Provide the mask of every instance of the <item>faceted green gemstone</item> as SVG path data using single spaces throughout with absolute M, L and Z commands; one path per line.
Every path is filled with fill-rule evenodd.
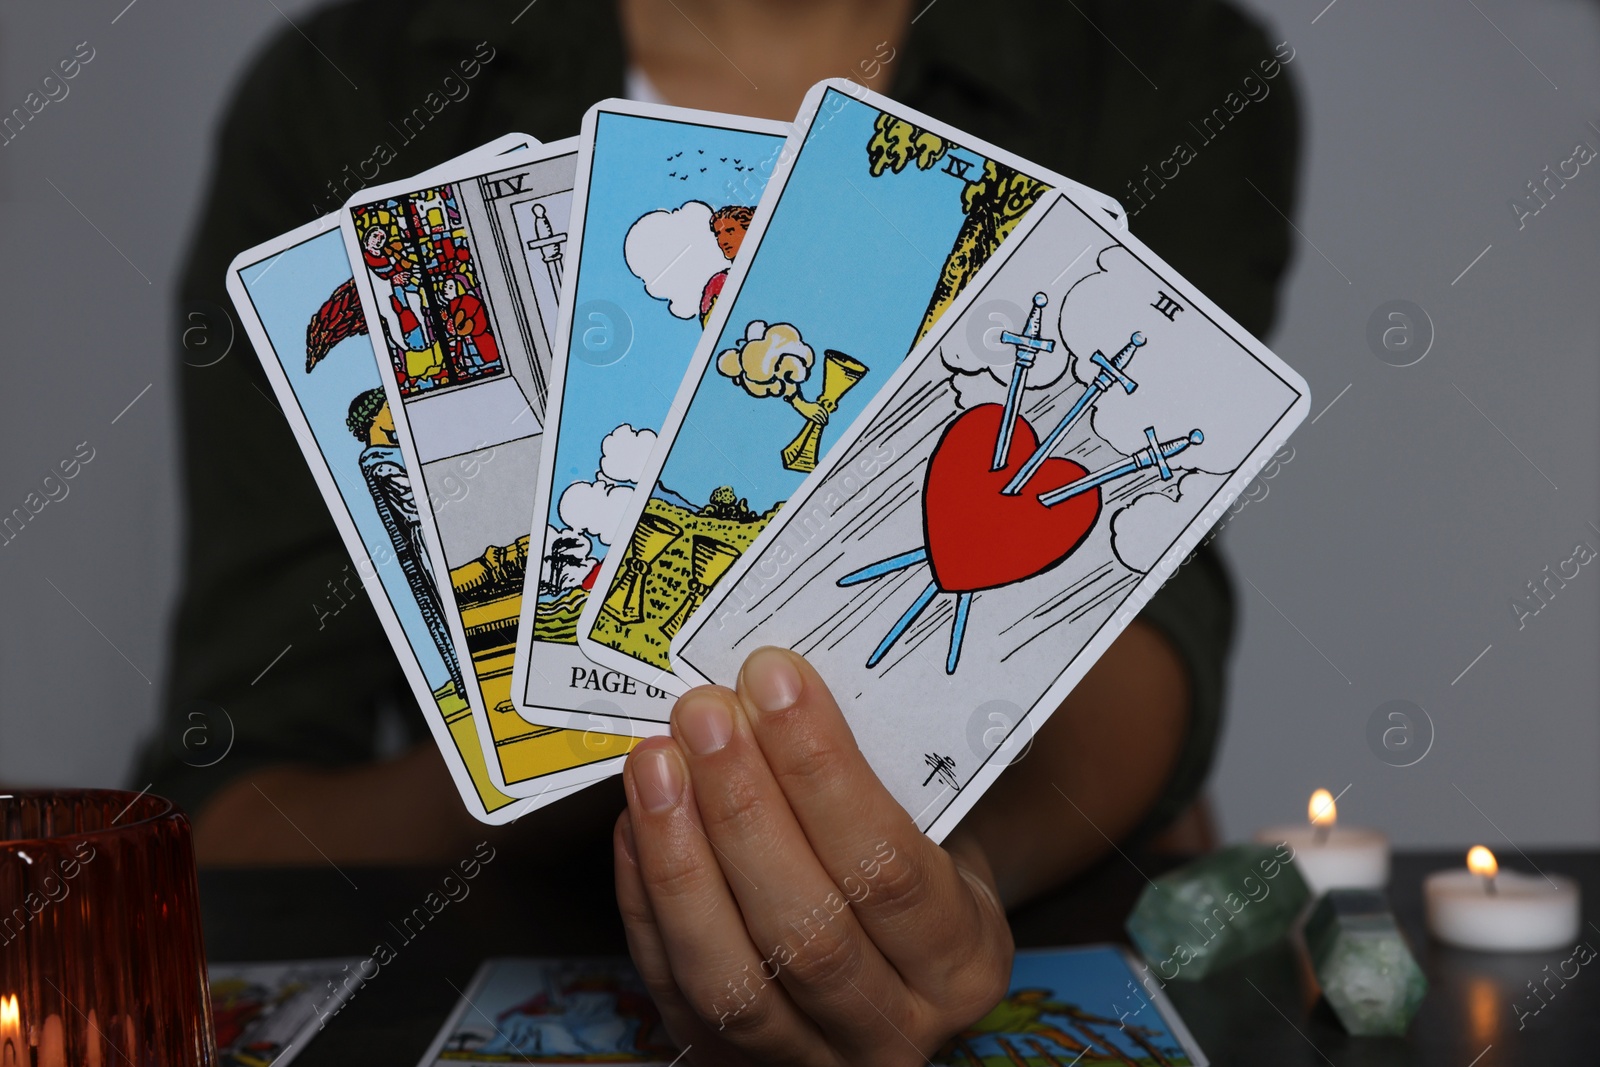
M 1324 995 L 1346 1031 L 1363 1036 L 1403 1036 L 1427 991 L 1427 983 L 1380 891 L 1359 889 L 1332 889 L 1321 899 L 1307 922 L 1304 939 Z
M 1286 935 L 1311 896 L 1296 866 L 1284 858 L 1291 853 L 1283 846 L 1249 844 L 1227 847 L 1159 877 L 1143 891 L 1125 925 L 1132 940 L 1161 980 L 1197 979 L 1268 946 Z

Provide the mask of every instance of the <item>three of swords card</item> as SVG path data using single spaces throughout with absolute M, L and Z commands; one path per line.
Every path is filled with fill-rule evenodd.
M 1112 225 L 1123 216 L 1113 200 L 839 78 L 813 87 L 744 241 L 746 248 L 723 287 L 651 455 L 628 501 L 577 627 L 579 646 L 588 658 L 675 695 L 687 688 L 669 669 L 667 648 L 717 583 L 821 461 L 921 336 L 932 328 L 1035 203 L 1054 189 L 1064 190 Z M 639 733 L 665 733 L 671 703 L 663 702 L 629 724 Z
M 874 771 L 930 837 L 942 840 L 1302 420 L 1311 401 L 1303 379 L 1138 241 L 1066 196 L 1047 195 L 906 360 L 799 493 L 794 493 L 672 642 L 672 666 L 684 680 L 732 683 L 745 656 L 762 645 L 786 646 L 807 657 L 830 685 Z

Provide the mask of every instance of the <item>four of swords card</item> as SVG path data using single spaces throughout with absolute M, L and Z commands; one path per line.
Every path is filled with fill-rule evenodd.
M 613 550 L 619 515 L 638 488 L 665 414 L 743 240 L 787 129 L 775 122 L 610 99 L 591 109 L 584 119 L 565 261 L 572 298 L 560 307 L 548 387 L 547 418 L 537 477 L 530 545 L 542 549 L 540 564 L 527 566 L 512 692 L 517 711 L 530 723 L 607 731 L 618 716 L 661 718 L 671 710 L 672 695 L 590 661 L 577 647 L 577 623 L 605 557 Z
M 508 795 L 548 803 L 563 788 L 610 775 L 632 744 L 631 738 L 530 725 L 514 712 L 510 693 L 550 365 L 550 343 L 560 297 L 577 146 L 570 140 L 525 150 L 511 163 L 468 162 L 425 177 L 365 191 L 342 210 L 340 224 L 384 385 L 352 416 L 397 447 L 412 481 L 417 532 L 428 556 L 439 564 L 434 575 L 451 641 L 461 654 L 466 691 L 494 785 Z
M 1108 223 L 1123 218 L 1114 201 L 840 78 L 814 86 L 744 241 L 745 250 L 724 284 L 662 429 L 657 445 L 628 500 L 578 625 L 579 646 L 590 659 L 675 695 L 687 687 L 669 671 L 668 646 L 712 589 L 814 469 L 912 347 L 937 321 L 1035 202 L 1055 188 L 1078 198 Z M 663 701 L 632 720 L 631 729 L 645 734 L 666 732 L 670 702 Z
M 890 379 L 824 462 L 734 565 L 672 643 L 673 666 L 684 679 L 732 684 L 745 656 L 761 645 L 786 646 L 807 657 L 838 696 L 857 741 L 887 787 L 935 841 L 944 838 L 1303 418 L 1310 400 L 1304 380 L 1138 241 L 1064 195 L 1047 194 Z
M 335 215 L 329 215 L 240 254 L 229 268 L 227 288 L 352 559 L 354 583 L 339 583 L 344 595 L 368 594 L 468 811 L 481 821 L 499 823 L 519 815 L 522 805 L 496 788 L 489 775 L 435 578 L 436 567 L 418 532 L 418 510 L 404 460 L 380 422 L 383 381 L 365 336 L 367 328 Z M 538 143 L 525 135 L 507 135 L 467 158 L 484 160 Z

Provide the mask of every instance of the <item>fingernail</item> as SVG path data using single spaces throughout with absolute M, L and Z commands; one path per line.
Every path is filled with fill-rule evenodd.
M 780 649 L 764 648 L 752 653 L 743 666 L 743 678 L 747 695 L 758 710 L 764 713 L 773 713 L 792 707 L 798 702 L 802 689 L 802 681 L 789 656 Z
M 698 756 L 710 755 L 725 746 L 731 737 L 733 726 L 731 712 L 725 700 L 714 693 L 693 693 L 680 700 L 675 715 L 675 722 L 679 733 L 691 752 Z
M 636 758 L 635 779 L 639 797 L 648 812 L 659 815 L 676 805 L 681 797 L 684 786 L 683 772 L 678 755 L 664 746 L 644 750 Z

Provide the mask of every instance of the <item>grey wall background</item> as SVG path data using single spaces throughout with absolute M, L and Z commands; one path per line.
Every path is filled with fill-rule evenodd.
M 1600 559 L 1586 566 L 1521 626 L 1510 602 L 1585 543 L 1600 551 L 1600 160 L 1586 166 L 1520 229 L 1508 201 L 1584 141 L 1600 150 L 1600 8 L 1577 0 L 1478 0 L 1460 3 L 1245 0 L 1293 48 L 1309 136 L 1293 273 L 1274 347 L 1312 382 L 1314 421 L 1300 429 L 1290 457 L 1229 521 L 1223 540 L 1236 566 L 1243 621 L 1228 728 L 1211 792 L 1226 836 L 1239 839 L 1266 822 L 1299 820 L 1312 787 L 1335 790 L 1345 820 L 1384 827 L 1401 844 L 1600 845 Z M 175 393 L 180 364 L 169 292 L 208 163 L 214 120 L 243 62 L 265 39 L 316 6 L 309 0 L 105 0 L 0 8 L 0 112 L 8 112 L 84 40 L 95 57 L 0 155 L 0 283 L 7 312 L 0 405 L 0 515 L 11 512 L 85 442 L 95 456 L 0 554 L 0 781 L 129 785 L 135 742 L 153 731 L 177 561 Z M 1382 362 L 1367 341 L 1369 318 L 1390 300 L 1412 301 L 1415 365 Z M 1368 724 L 1390 700 L 1412 701 L 1411 732 L 1369 744 Z

